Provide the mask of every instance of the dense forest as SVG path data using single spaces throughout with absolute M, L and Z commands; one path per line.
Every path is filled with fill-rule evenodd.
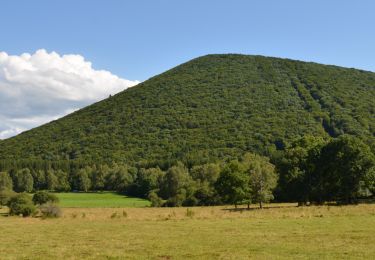
M 208 55 L 188 62 L 113 96 L 55 121 L 0 142 L 0 185 L 6 186 L 18 192 L 41 190 L 71 191 L 113 190 L 151 199 L 154 205 L 208 205 L 224 203 L 259 202 L 275 199 L 281 201 L 318 202 L 336 200 L 350 202 L 362 197 L 372 196 L 374 192 L 375 173 L 374 162 L 375 140 L 375 73 L 358 70 L 276 58 L 240 55 Z M 259 186 L 263 193 L 259 195 Z
M 92 162 L 103 161 L 108 163 L 114 161 L 133 165 L 137 164 L 169 166 L 178 160 L 188 165 L 192 165 L 232 156 L 238 156 L 247 151 L 268 155 L 283 148 L 291 139 L 308 134 L 325 137 L 346 134 L 357 136 L 374 149 L 375 139 L 375 73 L 290 60 L 257 56 L 235 55 L 209 55 L 193 60 L 152 78 L 138 85 L 51 123 L 26 132 L 1 142 L 0 159 L 83 160 Z
M 174 206 L 215 205 L 227 203 L 235 204 L 252 203 L 263 203 L 271 200 L 282 201 L 297 201 L 303 204 L 310 203 L 323 203 L 327 201 L 336 201 L 340 203 L 356 203 L 358 199 L 371 197 L 375 192 L 375 157 L 368 146 L 359 139 L 347 135 L 343 135 L 338 138 L 326 140 L 320 137 L 306 136 L 295 140 L 290 146 L 286 147 L 282 156 L 270 159 L 266 157 L 250 153 L 246 153 L 238 159 L 221 161 L 194 166 L 190 168 L 180 162 L 165 170 L 158 168 L 138 168 L 123 164 L 95 164 L 85 167 L 72 164 L 51 164 L 44 161 L 32 168 L 18 168 L 14 167 L 7 171 L 0 172 L 0 205 L 9 197 L 9 191 L 24 192 L 34 192 L 39 190 L 62 191 L 95 191 L 112 190 L 129 195 L 146 198 L 150 200 L 153 206 Z

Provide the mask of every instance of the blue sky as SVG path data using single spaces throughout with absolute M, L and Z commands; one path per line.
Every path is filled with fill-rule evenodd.
M 58 118 L 136 84 L 177 65 L 199 56 L 215 53 L 239 53 L 283 57 L 375 71 L 375 1 L 357 0 L 282 0 L 136 0 L 66 0 L 62 1 L 40 0 L 2 0 L 0 4 L 0 139 L 8 138 L 26 130 Z
M 61 1 L 39 0 L 27 1 L 10 0 L 2 1 L 0 20 L 2 35 L 0 43 L 0 50 L 12 54 L 31 53 L 41 48 L 62 54 L 75 53 L 82 55 L 98 69 L 106 69 L 119 76 L 134 80 L 144 80 L 169 68 L 198 56 L 211 53 L 240 53 L 284 57 L 359 68 L 375 71 L 375 14 L 375 1 L 317 0 L 312 1 L 290 0 L 260 0 L 256 1 L 242 0 L 135 0 L 131 1 L 121 0 L 116 1 L 110 0 L 67 0 Z

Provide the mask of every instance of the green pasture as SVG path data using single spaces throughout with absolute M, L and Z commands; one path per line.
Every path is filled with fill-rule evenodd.
M 120 208 L 127 207 L 125 208 L 134 207 L 145 207 L 150 205 L 150 202 L 146 200 L 138 198 L 128 197 L 127 196 L 112 192 L 103 192 L 83 193 L 79 192 L 75 193 L 71 192 L 69 193 L 54 193 L 60 199 L 59 206 L 65 208 Z

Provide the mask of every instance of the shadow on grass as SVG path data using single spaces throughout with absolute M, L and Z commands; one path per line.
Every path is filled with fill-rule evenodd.
M 225 208 L 221 210 L 232 212 L 238 212 L 247 211 L 272 209 L 289 208 L 303 207 L 322 206 L 343 206 L 350 205 L 371 204 L 375 204 L 375 198 L 370 198 L 372 199 L 359 199 L 356 201 L 352 203 L 347 203 L 336 201 L 338 202 L 328 202 L 321 204 L 316 203 L 312 203 L 307 205 L 294 205 L 276 206 L 278 205 L 272 206 L 263 206 L 263 208 L 257 207 L 253 207 L 247 208 L 247 206 L 243 207 L 231 208 Z
M 370 198 L 368 199 L 360 199 L 356 202 L 359 202 L 356 204 L 375 204 L 375 198 Z
M 355 201 L 349 202 L 340 201 L 334 202 L 328 202 L 320 205 L 337 206 L 353 205 L 368 204 L 375 204 L 375 199 L 359 199 Z
M 257 210 L 277 209 L 280 208 L 295 208 L 299 206 L 295 205 L 289 205 L 287 206 L 263 206 L 263 208 L 257 207 L 251 207 L 249 208 L 245 207 L 229 208 L 225 208 L 221 210 L 232 212 L 252 211 Z

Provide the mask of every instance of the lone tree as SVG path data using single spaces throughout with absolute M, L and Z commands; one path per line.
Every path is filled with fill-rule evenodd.
M 260 208 L 263 208 L 263 203 L 268 202 L 273 199 L 273 195 L 272 190 L 276 187 L 277 183 L 278 177 L 275 171 L 275 166 L 269 162 L 268 158 L 253 154 L 247 154 L 245 157 L 246 163 L 248 167 L 247 172 L 249 177 L 249 181 L 252 201 L 259 203 Z
M 237 161 L 232 161 L 222 170 L 218 179 L 215 186 L 219 194 L 222 198 L 224 203 L 229 203 L 234 204 L 236 209 L 238 204 L 246 200 L 250 200 L 250 196 L 249 177 L 244 170 L 242 165 Z
M 60 200 L 53 194 L 49 193 L 46 191 L 37 191 L 33 196 L 32 201 L 36 204 L 40 205 L 48 203 L 48 202 L 52 203 L 56 203 Z

